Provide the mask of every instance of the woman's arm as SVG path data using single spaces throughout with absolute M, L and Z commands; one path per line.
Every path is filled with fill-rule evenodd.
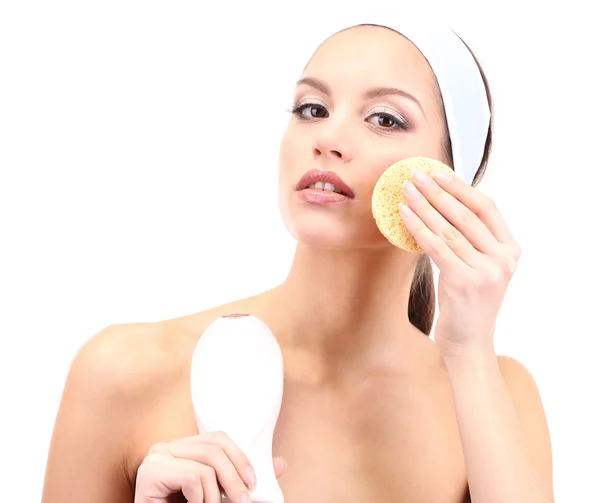
M 528 371 L 516 360 L 506 357 L 498 357 L 491 353 L 467 354 L 445 358 L 452 388 L 457 418 L 464 454 L 471 499 L 473 503 L 548 503 L 554 501 L 552 478 L 552 458 L 549 432 L 540 396 L 535 383 Z
M 168 393 L 180 372 L 165 356 L 164 348 L 157 347 L 154 327 L 149 324 L 111 325 L 85 343 L 73 360 L 65 386 L 54 427 L 47 464 L 42 499 L 42 503 L 132 503 L 134 493 L 131 478 L 130 455 L 143 428 L 142 419 L 152 414 L 152 407 Z
M 434 338 L 448 369 L 465 459 L 468 480 L 473 503 L 547 503 L 553 501 L 550 441 L 540 397 L 532 378 L 523 366 L 510 359 L 498 359 L 493 350 L 493 340 L 498 314 L 521 255 L 521 248 L 492 199 L 459 178 L 438 172 L 433 174 L 436 184 L 425 174 L 415 171 L 413 180 L 419 189 L 407 184 L 404 189 L 410 207 L 401 205 L 400 209 L 408 231 L 413 235 L 425 253 L 431 257 L 440 270 L 437 292 L 439 311 Z

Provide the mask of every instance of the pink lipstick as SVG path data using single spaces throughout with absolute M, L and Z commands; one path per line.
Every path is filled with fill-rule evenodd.
M 297 192 L 299 197 L 306 202 L 325 205 L 332 204 L 348 203 L 355 197 L 351 188 L 342 180 L 340 176 L 331 171 L 310 170 L 301 177 L 296 187 Z

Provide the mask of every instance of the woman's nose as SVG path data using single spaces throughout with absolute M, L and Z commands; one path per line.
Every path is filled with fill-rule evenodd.
M 339 128 L 333 129 L 331 126 L 327 129 L 322 131 L 317 137 L 313 145 L 313 153 L 315 157 L 324 156 L 327 158 L 335 158 L 346 162 L 351 160 L 354 156 L 354 149 L 347 135 L 343 135 Z

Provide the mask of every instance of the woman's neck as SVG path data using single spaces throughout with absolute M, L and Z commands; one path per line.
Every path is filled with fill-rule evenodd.
M 270 306 L 278 310 L 278 322 L 280 343 L 284 350 L 303 355 L 330 368 L 338 363 L 341 367 L 347 367 L 349 363 L 360 364 L 384 360 L 393 352 L 415 340 L 427 338 L 410 323 L 408 317 L 409 295 L 416 264 L 416 256 L 395 249 L 391 250 L 362 249 L 349 251 L 330 250 L 298 244 L 289 275 L 282 284 L 271 292 Z

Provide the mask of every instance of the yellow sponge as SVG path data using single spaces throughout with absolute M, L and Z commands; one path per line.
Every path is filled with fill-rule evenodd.
M 390 166 L 381 176 L 375 186 L 372 197 L 372 212 L 379 230 L 394 246 L 411 252 L 424 253 L 414 238 L 406 229 L 399 211 L 399 203 L 407 203 L 402 191 L 403 181 L 412 179 L 412 169 L 417 169 L 429 175 L 437 171 L 454 172 L 451 168 L 438 160 L 422 157 L 413 157 L 398 162 Z

